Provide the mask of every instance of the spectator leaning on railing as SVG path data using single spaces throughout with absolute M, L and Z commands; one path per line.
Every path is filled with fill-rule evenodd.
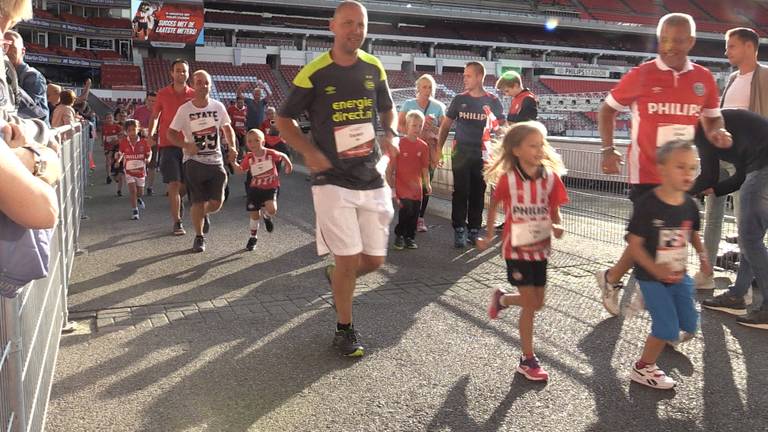
M 18 78 L 19 87 L 29 96 L 33 105 L 21 105 L 19 109 L 20 114 L 26 118 L 38 118 L 42 115 L 41 120 L 48 122 L 49 114 L 46 95 L 46 81 L 44 76 L 36 69 L 24 62 L 24 56 L 26 51 L 23 40 L 20 34 L 14 31 L 8 30 L 4 35 L 5 42 L 4 46 L 7 57 L 13 65 Z

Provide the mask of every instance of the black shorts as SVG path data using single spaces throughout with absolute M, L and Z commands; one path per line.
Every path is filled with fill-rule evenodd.
M 148 29 L 148 23 L 146 22 L 138 22 L 137 25 L 137 31 L 147 31 Z
M 167 146 L 159 149 L 159 161 L 160 171 L 163 178 L 163 183 L 180 182 L 184 182 L 184 174 L 182 166 L 183 156 L 183 152 L 181 148 L 174 146 Z
M 633 204 L 639 199 L 658 186 L 658 184 L 632 184 L 630 187 L 629 199 Z
M 208 201 L 223 201 L 224 195 L 224 191 L 227 181 L 227 173 L 222 165 L 214 165 L 206 164 L 193 160 L 188 160 L 183 164 L 185 183 L 192 203 L 202 203 Z
M 541 261 L 532 261 L 514 260 L 506 259 L 507 269 L 507 274 L 509 283 L 514 286 L 524 286 L 545 287 L 547 280 L 547 260 Z
M 276 200 L 277 189 L 261 189 L 252 187 L 248 187 L 247 192 L 247 204 L 246 211 L 257 211 L 263 207 L 264 203 L 268 201 L 272 201 Z

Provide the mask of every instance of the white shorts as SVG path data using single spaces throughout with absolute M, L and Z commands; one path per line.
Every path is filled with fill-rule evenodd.
M 328 253 L 339 256 L 350 256 L 362 253 L 372 256 L 387 256 L 389 226 L 394 213 L 390 186 L 372 190 L 352 190 L 333 185 L 312 186 L 314 206 L 316 215 L 316 231 L 318 255 L 324 255 Z
M 146 177 L 134 177 L 126 173 L 124 173 L 125 180 L 127 184 L 134 183 L 135 183 L 137 187 L 144 188 L 145 184 Z

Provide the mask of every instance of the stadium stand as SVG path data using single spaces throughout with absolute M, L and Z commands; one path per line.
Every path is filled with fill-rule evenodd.
M 541 77 L 539 79 L 541 83 L 556 93 L 564 94 L 579 93 L 607 92 L 615 86 L 617 81 L 596 81 L 580 80 L 563 78 Z
M 101 85 L 105 88 L 112 88 L 116 86 L 142 86 L 141 71 L 139 66 L 119 64 L 103 64 L 101 67 Z

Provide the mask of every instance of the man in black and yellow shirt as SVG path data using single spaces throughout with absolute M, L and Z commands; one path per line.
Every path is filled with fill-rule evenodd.
M 330 29 L 334 34 L 334 44 L 331 51 L 322 55 L 304 67 L 295 78 L 288 97 L 279 110 L 278 127 L 287 143 L 301 153 L 312 174 L 313 184 L 312 190 L 317 222 L 318 254 L 332 253 L 336 264 L 326 267 L 326 275 L 332 287 L 337 317 L 337 327 L 333 344 L 346 356 L 362 356 L 365 350 L 352 324 L 352 301 L 357 277 L 375 270 L 383 264 L 387 249 L 389 225 L 393 214 L 391 191 L 382 176 L 383 168 L 377 170 L 383 151 L 394 157 L 398 150 L 393 141 L 397 119 L 383 67 L 377 58 L 360 50 L 367 33 L 367 11 L 359 2 L 343 1 L 337 8 L 330 23 Z M 309 113 L 313 143 L 305 137 L 294 120 L 305 111 Z M 375 111 L 385 132 L 384 137 L 377 143 L 374 125 Z

